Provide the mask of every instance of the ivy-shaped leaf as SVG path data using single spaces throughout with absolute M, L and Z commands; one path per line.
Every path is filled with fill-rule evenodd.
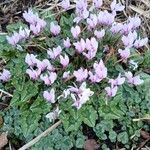
M 90 127 L 94 127 L 95 125 L 95 123 L 97 119 L 98 115 L 97 116 L 97 111 L 90 105 L 86 107 L 85 108 L 82 113 L 83 117 L 83 122 L 89 126 Z

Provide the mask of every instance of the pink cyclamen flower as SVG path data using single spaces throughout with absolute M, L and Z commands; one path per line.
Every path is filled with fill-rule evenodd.
M 113 24 L 114 23 L 115 15 L 110 13 L 109 12 L 105 10 L 106 11 L 100 11 L 98 15 L 98 23 L 104 25 L 108 25 L 108 26 Z
M 93 37 L 89 40 L 90 39 L 86 39 L 86 49 L 90 51 L 97 51 L 98 47 L 98 43 L 96 39 L 94 38 L 96 37 Z
M 70 0 L 63 0 L 61 3 L 61 7 L 65 9 L 66 11 L 70 6 Z
M 54 83 L 54 82 L 57 78 L 57 74 L 54 72 L 47 72 L 49 73 L 45 75 L 41 75 L 40 78 L 43 82 L 44 80 L 44 82 L 46 85 L 50 85 Z
M 6 38 L 9 44 L 13 46 L 16 46 L 20 40 L 20 35 L 18 33 L 14 32 L 15 33 L 11 36 L 6 36 Z
M 103 60 L 99 60 L 101 61 L 99 63 L 95 62 L 93 66 L 93 67 L 95 70 L 95 72 L 98 77 L 100 81 L 107 77 L 107 69 L 104 64 Z
M 115 33 L 119 33 L 122 29 L 123 28 L 123 24 L 121 23 L 114 23 L 110 29 L 111 32 L 115 34 Z
M 42 30 L 46 25 L 46 21 L 44 21 L 44 20 L 39 18 L 37 21 L 37 25 L 38 23 L 41 29 Z
M 132 32 L 133 26 L 133 24 L 131 23 L 127 23 L 123 24 L 121 31 L 122 34 L 127 35 L 131 32 Z
M 86 44 L 84 40 L 84 39 L 81 38 L 81 40 L 75 43 L 72 44 L 74 45 L 77 52 L 80 53 L 81 53 L 85 50 Z
M 76 81 L 80 82 L 85 81 L 88 76 L 88 70 L 86 69 L 80 68 L 80 69 L 76 71 L 75 70 L 73 74 L 76 78 Z
M 38 20 L 37 18 L 37 23 L 35 24 L 31 24 L 30 26 L 30 30 L 36 35 L 38 35 L 43 29 L 46 25 L 46 22 L 43 20 L 39 18 Z
M 130 15 L 128 20 L 131 25 L 132 23 L 132 28 L 133 30 L 137 28 L 141 25 L 141 19 L 139 17 L 135 16 L 136 17 L 130 17 Z
M 65 48 L 70 48 L 71 45 L 70 40 L 67 36 L 67 39 L 63 41 L 65 42 L 63 43 Z
M 125 48 L 125 50 L 119 49 L 118 52 L 120 54 L 121 58 L 125 63 L 127 60 L 130 56 L 130 49 L 129 48 Z
M 133 44 L 137 37 L 137 34 L 135 30 L 134 32 L 130 32 L 127 36 L 122 36 L 122 41 L 125 46 L 129 48 L 130 48 L 134 45 Z
M 80 34 L 81 30 L 79 26 L 75 26 L 77 27 L 72 27 L 71 30 L 72 35 L 75 39 L 78 38 L 79 34 Z
M 96 83 L 97 81 L 97 83 L 101 81 L 102 79 L 101 80 L 97 74 L 93 74 L 90 70 L 89 72 L 89 79 L 92 83 Z
M 55 69 L 53 65 L 52 65 L 48 59 L 44 59 L 43 62 L 45 64 L 46 68 L 48 71 L 52 71 L 52 73 Z
M 41 31 L 41 26 L 38 24 L 35 25 L 33 24 L 30 25 L 30 30 L 32 31 L 34 35 L 38 35 Z
M 135 86 L 138 85 L 142 84 L 144 81 L 140 79 L 140 76 L 136 75 L 138 76 L 133 76 L 133 74 L 129 71 L 130 72 L 126 72 L 125 75 L 128 81 L 128 83 L 135 85 Z
M 134 46 L 135 48 L 139 48 L 142 47 L 148 43 L 148 38 L 143 38 L 145 39 L 138 39 L 134 42 Z
M 41 74 L 41 70 L 40 69 L 36 70 L 35 71 L 32 67 L 31 69 L 27 69 L 26 72 L 29 76 L 31 78 L 29 79 L 37 80 L 40 74 Z
M 49 64 L 49 60 L 47 59 L 43 59 L 45 60 L 41 61 L 37 59 L 36 62 L 38 69 L 41 69 L 39 70 L 43 71 L 47 68 Z
M 94 34 L 98 39 L 102 39 L 105 35 L 105 30 L 104 29 L 100 31 L 95 30 L 94 33 Z
M 74 102 L 72 105 L 73 106 L 74 106 L 78 109 L 80 109 L 84 103 L 85 104 L 88 100 L 89 102 L 90 97 L 95 93 L 88 88 L 86 88 L 86 82 L 83 82 L 79 88 L 75 87 L 72 87 L 72 85 L 69 89 L 71 93 L 71 96 Z
M 20 27 L 19 32 L 20 40 L 25 39 L 27 39 L 28 38 L 30 34 L 30 30 L 26 28 L 24 29 L 21 28 L 23 27 Z
M 55 59 L 61 54 L 62 50 L 63 49 L 59 46 L 55 48 L 54 47 L 52 51 L 50 48 L 47 52 L 47 53 L 51 59 Z
M 98 18 L 97 18 L 96 14 L 92 14 L 91 13 L 90 18 L 87 18 L 87 22 L 89 30 L 90 29 L 94 29 L 96 26 L 98 22 Z
M 55 22 L 51 22 L 50 26 L 50 30 L 53 35 L 55 36 L 59 34 L 61 30 L 60 26 L 55 24 L 53 23 Z
M 107 83 L 111 83 L 111 87 L 118 86 L 122 85 L 125 81 L 125 78 L 120 76 L 122 75 L 120 73 L 116 79 L 109 79 L 109 82 Z
M 54 121 L 55 120 L 59 117 L 59 115 L 61 112 L 61 110 L 59 110 L 58 105 L 57 107 L 54 111 L 47 114 L 46 117 L 47 118 L 48 118 L 50 122 Z
M 98 45 L 98 43 L 94 37 L 93 37 L 89 40 L 90 39 L 86 39 L 86 49 L 92 51 L 97 51 Z
M 121 3 L 117 3 L 116 0 L 113 0 L 113 1 L 110 6 L 112 11 L 114 12 L 119 11 L 123 11 L 125 7 L 125 5 L 124 7 Z
M 32 54 L 27 54 L 25 58 L 25 62 L 30 66 L 34 66 L 36 64 L 37 60 L 36 56 Z
M 10 80 L 11 76 L 11 74 L 9 70 L 3 69 L 3 71 L 4 72 L 0 73 L 0 80 L 4 82 L 6 82 Z
M 106 87 L 105 90 L 108 96 L 110 97 L 114 97 L 116 95 L 118 88 L 119 87 L 115 86 L 113 87 Z
M 87 5 L 87 0 L 80 0 L 76 1 L 76 13 L 77 17 L 74 19 L 75 20 L 73 21 L 78 23 L 80 20 L 85 19 L 89 16 L 89 11 L 87 10 L 88 4 Z
M 93 3 L 96 8 L 101 8 L 102 4 L 103 4 L 103 1 L 101 0 L 93 0 Z
M 55 97 L 55 90 L 52 88 L 49 93 L 49 91 L 45 91 L 43 92 L 43 96 L 47 101 L 51 103 L 55 103 L 56 102 Z
M 37 13 L 34 14 L 32 10 L 30 9 L 29 8 L 28 13 L 26 10 L 23 14 L 23 18 L 30 24 L 34 24 L 34 26 L 37 22 L 37 20 L 39 17 Z
M 66 71 L 68 72 L 64 72 L 63 75 L 63 79 L 69 78 L 70 76 L 70 71 Z
M 69 57 L 65 54 L 64 58 L 61 54 L 60 57 L 60 62 L 61 64 L 64 68 L 68 66 L 69 62 Z

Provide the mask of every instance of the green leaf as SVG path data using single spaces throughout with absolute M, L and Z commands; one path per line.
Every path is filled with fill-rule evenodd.
M 120 133 L 119 133 L 117 137 L 118 141 L 123 143 L 124 144 L 128 143 L 129 140 L 127 132 L 122 132 Z
M 82 113 L 83 117 L 83 122 L 89 126 L 92 127 L 96 126 L 95 125 L 95 123 L 97 119 L 98 115 L 97 116 L 97 111 L 90 105 L 89 107 L 88 105 Z
M 116 141 L 117 133 L 115 131 L 111 130 L 109 132 L 109 140 L 110 138 L 111 142 L 115 142 Z

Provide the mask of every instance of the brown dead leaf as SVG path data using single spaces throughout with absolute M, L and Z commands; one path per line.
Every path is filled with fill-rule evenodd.
M 145 139 L 149 139 L 150 137 L 150 133 L 146 131 L 142 130 L 141 129 L 141 133 L 140 131 L 142 137 Z
M 86 150 L 97 150 L 99 148 L 99 144 L 96 144 L 98 143 L 94 140 L 96 139 L 89 139 L 85 141 L 84 148 Z
M 3 132 L 0 136 L 0 149 L 1 149 L 8 143 L 7 134 L 8 133 Z

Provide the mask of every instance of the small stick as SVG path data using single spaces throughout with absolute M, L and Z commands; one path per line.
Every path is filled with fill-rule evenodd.
M 46 130 L 39 135 L 35 138 L 29 142 L 19 149 L 20 150 L 25 150 L 32 146 L 36 143 L 42 138 L 46 136 L 58 126 L 61 124 L 61 121 L 59 121 L 57 122 Z
M 1 92 L 9 96 L 9 97 L 13 97 L 13 95 L 1 89 L 0 88 L 0 92 Z
M 148 117 L 146 117 L 144 118 L 132 119 L 132 121 L 136 122 L 136 121 L 149 120 L 150 120 L 150 118 Z

